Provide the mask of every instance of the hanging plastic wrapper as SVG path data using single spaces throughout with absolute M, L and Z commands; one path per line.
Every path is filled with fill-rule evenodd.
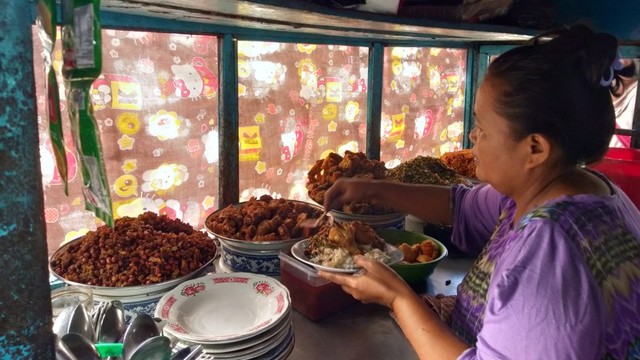
M 67 98 L 72 132 L 77 150 L 83 178 L 83 192 L 86 209 L 92 211 L 109 226 L 113 227 L 113 214 L 112 205 L 98 129 L 93 113 L 92 105 L 89 95 L 90 88 L 93 82 L 101 73 L 102 63 L 101 34 L 99 20 L 100 0 L 63 0 L 63 25 L 62 34 L 63 56 L 63 74 L 67 82 Z
M 64 143 L 63 131 L 62 127 L 58 85 L 52 59 L 56 37 L 56 5 L 55 0 L 39 0 L 37 4 L 37 17 L 36 22 L 39 36 L 43 49 L 42 56 L 44 61 L 46 79 L 45 84 L 47 95 L 47 117 L 49 125 L 49 132 L 53 151 L 59 175 L 63 185 L 65 194 L 68 195 L 68 167 Z

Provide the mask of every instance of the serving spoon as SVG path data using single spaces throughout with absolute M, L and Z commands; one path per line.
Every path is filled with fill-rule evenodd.
M 126 328 L 124 312 L 115 302 L 110 302 L 107 306 L 100 322 L 99 331 L 97 337 L 98 342 L 103 343 L 114 343 L 118 342 L 124 333 Z
M 123 341 L 123 356 L 124 360 L 130 360 L 139 346 L 149 339 L 160 335 L 160 331 L 154 319 L 147 314 L 140 314 L 135 317 L 124 333 Z
M 300 222 L 299 226 L 302 228 L 315 228 L 319 226 L 322 222 L 325 216 L 329 215 L 328 211 L 325 210 L 320 216 L 314 219 L 315 218 L 307 218 Z M 329 217 L 330 224 L 333 224 L 333 218 Z
M 60 338 L 60 349 L 63 349 L 62 353 L 66 355 L 70 353 L 77 359 L 88 360 L 101 360 L 100 354 L 98 352 L 96 347 L 90 340 L 83 336 L 76 333 L 68 333 Z M 69 352 L 65 351 L 69 349 Z

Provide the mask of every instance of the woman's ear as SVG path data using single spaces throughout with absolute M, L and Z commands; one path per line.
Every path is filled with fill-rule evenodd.
M 551 157 L 551 152 L 554 145 L 547 139 L 549 138 L 537 133 L 535 133 L 528 136 L 524 141 L 527 148 L 528 156 L 527 167 L 531 168 L 536 167 L 548 161 Z

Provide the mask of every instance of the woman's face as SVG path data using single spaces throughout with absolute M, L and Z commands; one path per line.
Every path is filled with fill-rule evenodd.
M 522 142 L 515 141 L 511 130 L 506 119 L 497 114 L 494 109 L 494 98 L 500 94 L 497 90 L 496 82 L 489 79 L 483 82 L 476 95 L 474 110 L 475 126 L 469 136 L 473 146 L 472 150 L 476 158 L 476 174 L 479 180 L 489 183 L 503 194 L 510 195 L 514 186 L 523 176 L 524 164 L 526 160 Z

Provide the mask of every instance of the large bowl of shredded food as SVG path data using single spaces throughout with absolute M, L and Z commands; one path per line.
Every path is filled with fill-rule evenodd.
M 387 172 L 389 180 L 412 184 L 454 185 L 456 184 L 469 185 L 473 184 L 470 180 L 459 174 L 453 169 L 448 166 L 439 158 L 428 156 L 419 156 L 402 163 Z
M 146 212 L 136 217 L 124 217 L 116 220 L 113 228 L 103 226 L 63 245 L 52 256 L 48 265 L 52 274 L 67 284 L 90 288 L 95 295 L 109 297 L 135 296 L 160 293 L 176 286 L 183 281 L 202 274 L 213 261 L 217 253 L 216 243 L 204 232 L 195 230 L 192 226 L 177 219 L 173 219 L 150 212 Z

